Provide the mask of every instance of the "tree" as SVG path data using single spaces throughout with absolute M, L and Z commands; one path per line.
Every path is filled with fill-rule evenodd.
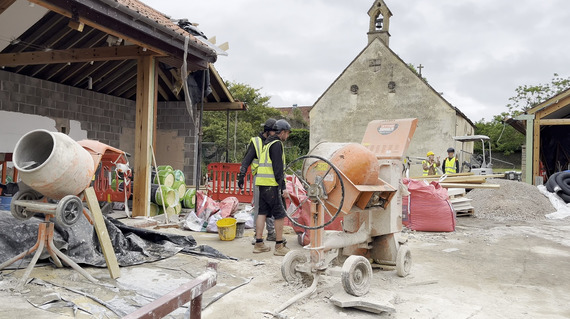
M 510 113 L 504 112 L 499 115 L 494 116 L 493 120 L 486 122 L 482 120 L 476 123 L 475 134 L 488 135 L 491 139 L 491 145 L 493 150 L 503 152 L 506 156 L 521 150 L 521 146 L 524 142 L 525 137 L 510 126 L 506 125 L 504 121 L 507 117 L 515 117 L 555 95 L 569 88 L 570 88 L 570 77 L 566 78 L 562 78 L 555 72 L 553 78 L 549 84 L 527 85 L 521 85 L 515 89 L 516 95 L 508 99 L 513 103 L 506 104 Z M 474 152 L 481 152 L 481 145 L 476 143 L 474 147 Z
M 513 127 L 505 123 L 504 120 L 507 117 L 508 113 L 502 113 L 502 114 L 494 116 L 493 120 L 488 122 L 480 121 L 475 123 L 475 135 L 487 135 L 491 140 L 492 152 L 503 152 L 504 155 L 508 155 L 521 150 L 521 147 L 525 139 L 525 136 L 516 131 Z M 481 153 L 482 151 L 481 143 L 474 143 L 474 153 Z
M 562 78 L 556 73 L 554 73 L 553 78 L 550 83 L 546 84 L 530 85 L 521 85 L 515 89 L 516 95 L 508 99 L 513 102 L 510 104 L 506 104 L 513 117 L 537 105 L 551 97 L 569 88 L 570 88 L 570 77 L 566 78 Z
M 277 118 L 282 114 L 279 111 L 268 106 L 270 97 L 264 96 L 260 93 L 261 89 L 257 89 L 245 84 L 234 82 L 227 82 L 226 84 L 234 99 L 244 102 L 248 105 L 248 111 L 238 111 L 230 112 L 229 139 L 229 144 L 227 138 L 227 112 L 205 112 L 202 125 L 203 131 L 203 152 L 206 163 L 218 161 L 233 162 L 240 162 L 246 150 L 249 140 L 260 132 L 261 125 L 270 117 Z M 225 158 L 226 151 L 229 151 L 229 159 Z

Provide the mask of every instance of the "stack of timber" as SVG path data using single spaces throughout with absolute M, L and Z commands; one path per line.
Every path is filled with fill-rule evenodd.
M 448 188 L 449 200 L 457 216 L 474 216 L 474 208 L 471 203 L 472 199 L 466 197 L 466 192 L 465 188 Z
M 505 174 L 479 175 L 475 175 L 472 173 L 460 173 L 456 174 L 436 175 L 417 177 L 416 179 L 426 180 L 427 182 L 436 181 L 443 187 L 448 189 L 449 200 L 457 216 L 474 216 L 474 208 L 472 205 L 472 199 L 465 197 L 466 189 L 483 188 L 494 189 L 498 189 L 501 185 L 487 183 L 487 178 L 503 178 Z
M 490 184 L 486 183 L 486 178 L 503 178 L 505 174 L 479 175 L 475 175 L 472 173 L 456 173 L 458 174 L 435 175 L 431 175 L 419 177 L 411 177 L 415 179 L 425 180 L 429 182 L 434 181 L 438 181 L 442 187 L 447 188 L 464 188 L 468 189 L 479 188 L 499 188 L 501 185 L 494 184 Z

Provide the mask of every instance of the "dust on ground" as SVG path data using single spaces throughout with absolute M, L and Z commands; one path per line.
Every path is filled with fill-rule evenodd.
M 458 217 L 456 231 L 447 233 L 418 232 L 405 230 L 402 235 L 408 238 L 413 263 L 410 275 L 401 279 L 392 268 L 374 269 L 371 290 L 375 295 L 380 295 L 395 309 L 394 313 L 374 314 L 355 309 L 337 307 L 331 301 L 332 295 L 344 291 L 336 268 L 330 267 L 330 275 L 321 276 L 316 293 L 292 305 L 281 313 L 289 318 L 538 318 L 570 318 L 570 272 L 566 271 L 570 257 L 570 219 L 558 220 L 545 220 L 544 215 L 553 211 L 549 208 L 545 211 L 522 210 L 513 208 L 514 203 L 496 208 L 493 216 L 491 203 L 510 190 L 503 186 L 490 194 L 467 193 L 475 205 L 487 208 L 476 211 L 475 217 Z M 209 245 L 239 260 L 219 260 L 182 254 L 153 263 L 121 268 L 121 277 L 115 281 L 110 279 L 107 269 L 88 267 L 87 271 L 105 285 L 93 285 L 71 269 L 55 269 L 52 265 L 33 269 L 31 276 L 36 279 L 19 291 L 13 289 L 24 270 L 3 270 L 0 282 L 0 296 L 3 306 L 0 318 L 117 318 L 121 316 L 108 308 L 120 313 L 127 313 L 198 276 L 204 271 L 208 261 L 218 262 L 217 285 L 204 293 L 202 317 L 216 319 L 229 318 L 272 318 L 262 311 L 272 311 L 290 298 L 299 294 L 307 287 L 285 283 L 280 270 L 282 258 L 271 253 L 252 254 L 252 230 L 246 230 L 245 236 L 231 241 L 220 241 L 217 234 L 199 233 L 169 228 L 164 231 L 194 236 L 199 244 Z M 522 206 L 528 208 L 536 190 L 529 188 L 527 193 L 515 192 Z M 85 292 L 104 301 L 106 306 L 59 286 Z M 294 234 L 287 234 L 288 247 L 301 250 Z M 166 318 L 183 318 L 186 308 L 181 308 Z M 522 183 L 511 187 L 527 187 Z

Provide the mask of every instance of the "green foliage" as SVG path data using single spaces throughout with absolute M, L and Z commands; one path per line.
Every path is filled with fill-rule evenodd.
M 306 155 L 309 151 L 309 129 L 293 129 L 292 130 L 285 144 L 286 163 L 290 163 L 297 158 L 301 156 Z M 293 169 L 296 170 L 300 170 L 302 165 L 302 161 L 298 161 Z
M 508 155 L 521 150 L 521 147 L 525 139 L 525 136 L 516 131 L 514 128 L 504 122 L 504 118 L 509 114 L 503 113 L 500 115 L 496 115 L 492 121 L 486 122 L 483 120 L 475 123 L 475 135 L 486 135 L 490 137 L 491 141 L 492 152 L 503 152 L 504 155 Z M 480 142 L 474 142 L 474 153 L 481 153 L 482 149 L 482 146 Z
M 281 113 L 277 110 L 268 106 L 270 97 L 261 95 L 260 89 L 255 89 L 248 85 L 240 83 L 229 82 L 225 84 L 235 99 L 246 103 L 248 107 L 248 111 L 233 111 L 229 112 L 229 141 L 227 138 L 227 133 L 228 125 L 226 112 L 205 112 L 202 125 L 203 133 L 203 138 L 202 140 L 205 145 L 212 145 L 208 152 L 204 151 L 204 154 L 211 154 L 205 159 L 206 165 L 210 162 L 216 161 L 235 162 L 241 162 L 246 150 L 251 137 L 257 136 L 261 130 L 261 126 L 269 117 L 278 118 Z M 229 145 L 229 159 L 225 159 L 226 149 L 227 151 Z
M 533 107 L 541 103 L 551 97 L 569 88 L 570 88 L 570 77 L 566 78 L 562 78 L 556 73 L 554 73 L 551 83 L 534 85 L 521 85 L 515 89 L 516 95 L 508 99 L 513 102 L 511 104 L 507 104 L 507 107 L 511 113 L 518 112 L 524 112 Z
M 306 155 L 309 151 L 309 141 L 310 133 L 308 129 L 292 129 L 292 130 L 285 144 L 292 146 L 296 146 L 299 150 L 299 154 Z
M 409 69 L 413 71 L 419 78 L 420 76 L 420 74 L 416 68 L 412 63 L 408 63 L 407 65 Z M 425 77 L 421 76 L 421 78 L 424 82 L 428 83 L 427 79 Z

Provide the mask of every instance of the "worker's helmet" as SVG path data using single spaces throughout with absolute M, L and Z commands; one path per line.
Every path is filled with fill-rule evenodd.
M 430 156 L 435 155 L 432 151 L 428 151 L 430 152 L 427 152 L 427 156 Z
M 276 122 L 276 120 L 272 118 L 268 118 L 264 124 L 262 124 L 263 130 L 265 132 L 272 131 L 273 129 L 273 127 Z
M 291 125 L 284 119 L 279 119 L 281 120 L 277 120 L 273 126 L 273 130 L 277 132 L 278 133 L 284 130 L 289 131 L 291 131 Z
M 453 147 L 451 147 L 447 149 L 447 152 L 450 153 L 451 152 L 452 153 L 456 152 L 455 151 Z

